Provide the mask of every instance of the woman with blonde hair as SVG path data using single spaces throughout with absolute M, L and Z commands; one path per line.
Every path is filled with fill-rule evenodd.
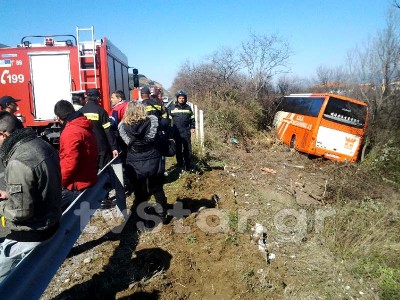
M 159 206 L 156 209 L 158 215 L 164 223 L 166 220 L 167 200 L 163 188 L 164 181 L 165 161 L 158 150 L 155 141 L 158 125 L 158 117 L 151 115 L 147 115 L 145 106 L 136 102 L 129 102 L 126 109 L 124 117 L 118 128 L 121 137 L 127 145 L 127 157 L 126 162 L 127 174 L 133 185 L 135 200 L 133 208 L 136 210 L 139 204 L 148 200 L 153 194 Z

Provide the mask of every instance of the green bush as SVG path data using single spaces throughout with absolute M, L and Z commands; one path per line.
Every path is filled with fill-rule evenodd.
M 221 147 L 221 144 L 229 142 L 231 138 L 237 138 L 239 141 L 253 137 L 260 130 L 259 125 L 262 118 L 262 111 L 261 106 L 254 101 L 234 102 L 236 101 L 221 101 L 219 102 L 203 103 L 204 108 L 206 140 L 205 142 L 207 147 L 211 149 Z
M 374 172 L 378 174 L 385 179 L 396 183 L 400 186 L 400 150 L 399 143 L 392 139 L 382 144 L 376 144 L 366 158 L 362 165 L 370 171 Z

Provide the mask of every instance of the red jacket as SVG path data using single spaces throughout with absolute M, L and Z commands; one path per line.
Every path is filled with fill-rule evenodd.
M 128 104 L 128 102 L 126 101 L 121 101 L 115 105 L 112 109 L 112 112 L 110 116 L 111 125 L 112 125 L 114 129 L 117 129 L 118 125 L 122 120 L 124 116 L 126 108 Z
M 91 121 L 79 113 L 76 117 L 66 123 L 65 127 L 61 133 L 60 140 L 60 148 L 59 152 L 62 178 L 62 187 L 71 190 L 81 190 L 94 185 L 97 181 L 97 161 L 98 153 L 96 139 Z

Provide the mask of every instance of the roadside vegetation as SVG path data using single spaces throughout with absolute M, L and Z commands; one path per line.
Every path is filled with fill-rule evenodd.
M 183 64 L 173 86 L 186 89 L 190 94 L 190 99 L 206 112 L 206 147 L 213 153 L 225 153 L 234 147 L 241 147 L 249 153 L 254 144 L 265 143 L 266 147 L 271 143 L 270 126 L 277 106 L 282 96 L 295 92 L 324 92 L 341 94 L 365 101 L 369 104 L 369 125 L 362 161 L 355 164 L 338 166 L 333 175 L 334 179 L 327 182 L 327 199 L 337 211 L 335 217 L 325 224 L 324 231 L 325 242 L 334 255 L 346 265 L 346 269 L 362 281 L 374 283 L 381 299 L 400 299 L 400 204 L 399 200 L 400 176 L 400 79 L 400 8 L 393 8 L 388 11 L 386 26 L 374 35 L 368 43 L 348 51 L 348 65 L 332 67 L 322 66 L 317 68 L 315 78 L 307 80 L 284 75 L 293 54 L 289 44 L 277 35 L 259 36 L 251 33 L 249 38 L 235 49 L 222 48 L 198 63 L 187 62 Z M 195 243 L 195 237 L 190 237 L 187 242 Z
M 286 76 L 290 59 L 294 54 L 288 42 L 278 35 L 258 35 L 253 33 L 235 49 L 222 48 L 212 53 L 202 61 L 195 63 L 188 61 L 183 64 L 170 92 L 180 89 L 187 90 L 191 101 L 205 112 L 205 150 L 194 142 L 195 172 L 182 174 L 174 167 L 175 159 L 167 158 L 168 177 L 165 189 L 169 204 L 179 203 L 189 214 L 154 231 L 138 232 L 131 218 L 120 234 L 110 233 L 111 212 L 95 215 L 41 299 L 83 299 L 93 297 L 101 299 L 325 299 L 400 299 L 400 118 L 400 32 L 398 19 L 400 8 L 392 7 L 385 28 L 373 35 L 370 41 L 349 51 L 349 62 L 344 66 L 319 66 L 313 79 Z M 362 161 L 355 163 L 339 163 L 292 152 L 275 139 L 275 132 L 271 125 L 278 104 L 285 94 L 311 92 L 337 93 L 365 101 L 369 104 L 369 127 Z M 198 218 L 206 208 L 215 208 L 224 215 L 226 230 L 211 233 L 201 229 L 205 224 L 219 226 L 218 218 Z M 266 252 L 260 252 L 251 234 L 256 222 L 266 228 Z M 286 218 L 279 229 L 277 216 L 288 211 L 298 216 Z M 246 223 L 240 218 L 239 211 L 257 211 Z M 329 214 L 320 228 L 316 217 L 319 212 Z M 188 232 L 178 231 L 179 224 L 186 226 Z M 266 174 L 262 169 L 276 172 Z M 134 201 L 128 197 L 128 205 Z

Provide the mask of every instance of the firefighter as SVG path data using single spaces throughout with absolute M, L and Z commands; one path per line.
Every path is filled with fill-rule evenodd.
M 182 168 L 187 171 L 189 171 L 191 167 L 191 135 L 195 130 L 195 118 L 193 112 L 191 108 L 187 103 L 187 93 L 183 90 L 179 90 L 176 94 L 176 102 L 168 107 L 168 114 L 172 124 L 173 128 L 173 136 L 176 143 L 176 158 L 178 167 Z
M 0 105 L 2 109 L 3 110 L 7 111 L 11 114 L 14 115 L 18 110 L 18 106 L 17 102 L 21 101 L 10 96 L 4 96 L 0 98 Z M 17 129 L 25 128 L 24 127 L 22 123 L 21 120 L 16 117 L 15 116 L 17 124 Z
M 142 104 L 145 105 L 147 114 L 150 115 L 155 115 L 159 120 L 163 119 L 167 119 L 167 113 L 165 109 L 160 103 L 157 98 L 153 93 L 153 98 L 150 98 L 150 89 L 147 87 L 143 87 L 141 90 Z
M 96 136 L 97 146 L 99 152 L 98 155 L 98 169 L 101 170 L 110 162 L 113 157 L 117 157 L 118 153 L 115 134 L 111 131 L 111 124 L 107 112 L 98 103 L 100 99 L 100 92 L 95 88 L 91 88 L 86 91 L 86 103 L 79 111 L 85 115 L 87 119 L 91 120 L 93 125 L 93 129 Z M 115 204 L 109 197 L 102 201 L 101 206 L 102 209 L 114 208 Z
M 95 88 L 93 88 L 86 91 L 86 103 L 80 110 L 86 117 L 88 119 L 92 121 L 93 127 L 96 137 L 99 154 L 98 161 L 98 170 L 102 169 L 107 163 L 111 161 L 112 157 L 118 156 L 118 153 L 115 136 L 111 131 L 111 123 L 109 117 L 107 113 L 98 103 L 100 99 L 100 92 Z
M 141 90 L 142 104 L 146 107 L 146 111 L 147 115 L 154 115 L 158 118 L 159 122 L 159 125 L 158 130 L 161 131 L 167 131 L 169 123 L 168 115 L 166 110 L 165 107 L 160 104 L 157 98 L 157 97 L 150 98 L 150 89 L 147 87 L 143 87 Z

